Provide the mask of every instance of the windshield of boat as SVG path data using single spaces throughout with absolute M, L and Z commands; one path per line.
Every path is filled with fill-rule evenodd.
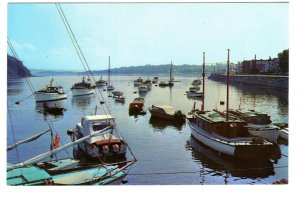
M 95 122 L 92 124 L 93 130 L 94 131 L 98 131 L 103 129 L 109 126 L 111 126 L 110 122 Z

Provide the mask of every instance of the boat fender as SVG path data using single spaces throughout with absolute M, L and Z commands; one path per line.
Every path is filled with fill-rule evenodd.
M 109 153 L 109 149 L 108 145 L 104 145 L 103 144 L 102 149 L 103 154 L 108 154 Z
M 113 151 L 114 153 L 118 153 L 120 150 L 120 148 L 118 144 L 113 144 L 112 147 L 113 147 Z

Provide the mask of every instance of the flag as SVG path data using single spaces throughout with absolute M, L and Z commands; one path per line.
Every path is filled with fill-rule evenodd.
M 56 133 L 55 139 L 53 143 L 54 149 L 58 148 L 58 146 L 60 139 L 58 135 Z

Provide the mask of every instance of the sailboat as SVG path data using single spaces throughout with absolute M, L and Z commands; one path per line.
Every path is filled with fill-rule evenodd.
M 113 85 L 110 84 L 110 55 L 109 57 L 109 61 L 108 74 L 108 83 L 107 90 L 110 91 L 115 89 Z
M 162 81 L 159 83 L 159 86 L 162 87 L 169 86 L 170 87 L 174 85 L 174 80 L 172 76 L 172 62 L 171 60 L 170 70 L 170 74 L 169 81 L 168 82 Z
M 203 93 L 202 104 L 202 110 L 192 110 L 191 115 L 188 119 L 188 123 L 191 130 L 191 134 L 193 137 L 207 146 L 221 153 L 232 156 L 236 159 L 257 161 L 262 160 L 267 160 L 271 158 L 274 150 L 278 147 L 276 145 L 270 142 L 258 137 L 254 137 L 250 136 L 248 130 L 246 121 L 238 118 L 229 117 L 227 112 L 226 117 L 222 116 L 218 113 L 214 111 L 204 111 L 204 95 Z M 205 53 L 203 53 L 203 92 L 204 94 L 205 71 Z M 226 107 L 228 111 L 229 105 L 229 80 L 227 80 L 227 103 Z M 229 79 L 229 48 L 228 51 L 228 58 L 227 79 Z
M 56 148 L 25 161 L 17 164 L 7 164 L 7 185 L 25 185 L 29 186 L 36 185 L 96 185 L 111 184 L 111 183 L 119 180 L 126 175 L 123 170 L 130 165 L 131 165 L 136 161 L 127 161 L 121 168 L 116 164 L 107 165 L 105 164 L 81 164 L 79 160 L 71 159 L 63 159 L 41 162 L 45 159 L 57 153 L 67 149 L 93 137 L 105 130 L 105 129 L 94 133 L 79 140 L 77 140 Z M 19 145 L 35 140 L 51 130 L 49 129 L 7 147 L 8 152 Z

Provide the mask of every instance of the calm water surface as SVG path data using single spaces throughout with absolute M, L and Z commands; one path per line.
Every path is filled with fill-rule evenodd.
M 269 184 L 281 178 L 288 178 L 288 146 L 286 141 L 279 141 L 282 154 L 280 160 L 261 163 L 241 163 L 218 153 L 201 144 L 191 137 L 190 127 L 186 124 L 182 125 L 170 124 L 164 121 L 151 120 L 149 110 L 145 116 L 128 116 L 128 106 L 139 93 L 133 94 L 138 89 L 133 86 L 133 81 L 140 76 L 112 76 L 111 80 L 116 89 L 125 93 L 126 100 L 124 104 L 115 102 L 113 98 L 109 97 L 106 91 L 101 91 L 104 98 L 123 136 L 138 160 L 128 171 L 127 180 L 127 185 L 158 185 L 191 184 L 195 185 L 204 184 Z M 54 78 L 55 82 L 62 86 L 67 93 L 68 99 L 56 102 L 68 109 L 63 115 L 55 116 L 41 113 L 42 106 L 36 103 L 33 96 L 16 105 L 15 102 L 32 94 L 25 79 L 8 81 L 8 105 L 9 111 L 7 121 L 7 144 L 13 144 L 14 140 L 19 141 L 48 128 L 48 121 L 59 135 L 61 139 L 60 145 L 71 142 L 66 132 L 69 128 L 74 128 L 77 122 L 80 122 L 82 116 L 94 113 L 96 104 L 99 108 L 97 113 L 105 113 L 99 104 L 99 100 L 96 95 L 76 97 L 69 91 L 72 84 L 81 80 L 80 76 L 60 76 Z M 230 86 L 230 108 L 253 109 L 270 114 L 274 122 L 288 122 L 288 92 L 248 86 Z M 176 82 L 173 88 L 163 88 L 153 85 L 151 90 L 145 94 L 145 109 L 154 104 L 172 105 L 186 113 L 191 110 L 195 101 L 197 109 L 201 107 L 201 101 L 187 98 L 185 94 L 194 78 L 190 77 L 175 77 L 182 82 Z M 13 163 L 20 162 L 49 150 L 50 144 L 50 135 L 46 134 L 34 141 L 20 146 L 16 149 L 7 153 L 7 161 Z M 206 91 L 205 106 L 206 110 L 218 109 L 225 110 L 225 106 L 219 105 L 220 101 L 226 101 L 226 84 L 206 80 Z M 43 89 L 52 77 L 32 77 L 31 81 L 35 90 Z M 58 154 L 58 158 L 72 157 L 72 148 L 64 152 Z M 128 150 L 127 159 L 132 158 Z M 167 79 L 167 77 L 160 77 L 160 79 Z

